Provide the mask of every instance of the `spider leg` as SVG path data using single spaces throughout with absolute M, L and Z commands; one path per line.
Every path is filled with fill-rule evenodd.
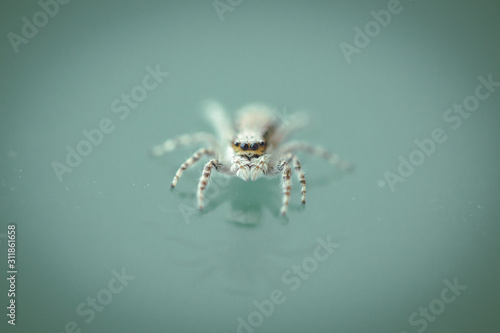
M 298 181 L 300 182 L 301 186 L 301 200 L 302 204 L 305 204 L 306 200 L 306 182 L 304 173 L 301 167 L 301 164 L 297 156 L 289 152 L 285 155 L 284 160 L 285 161 L 289 162 L 291 161 L 296 173 Z
M 197 151 L 189 158 L 183 163 L 176 173 L 174 177 L 170 186 L 170 188 L 174 188 L 176 185 L 183 172 L 188 168 L 192 166 L 204 155 L 214 156 L 215 153 L 213 149 L 209 148 L 202 148 Z
M 295 169 L 298 180 L 300 182 L 301 186 L 301 200 L 302 204 L 306 204 L 306 182 L 304 173 L 301 167 L 301 164 L 298 158 L 294 155 L 292 157 L 292 161 L 294 169 Z
M 293 141 L 284 145 L 281 150 L 284 154 L 293 152 L 298 150 L 302 150 L 314 156 L 318 156 L 324 159 L 331 164 L 343 171 L 348 172 L 352 171 L 355 167 L 350 163 L 341 159 L 338 155 L 331 152 L 323 148 L 318 146 L 314 146 L 304 142 L 298 141 Z
M 220 165 L 219 161 L 216 159 L 212 159 L 205 165 L 202 176 L 199 181 L 197 194 L 198 204 L 200 210 L 203 209 L 203 193 L 205 189 L 210 178 L 212 172 L 212 168 L 218 169 Z
M 153 156 L 157 157 L 161 156 L 166 153 L 170 152 L 182 146 L 190 145 L 202 142 L 204 143 L 209 142 L 213 147 L 217 148 L 218 144 L 216 138 L 212 134 L 204 132 L 198 132 L 198 133 L 182 135 L 175 138 L 166 140 L 163 144 L 157 145 L 152 148 L 151 152 Z
M 290 197 L 291 189 L 291 168 L 287 160 L 282 160 L 277 166 L 277 170 L 275 171 L 281 171 L 283 183 L 282 185 L 283 191 L 283 197 L 282 204 L 280 212 L 281 215 L 286 215 L 286 214 L 288 207 Z

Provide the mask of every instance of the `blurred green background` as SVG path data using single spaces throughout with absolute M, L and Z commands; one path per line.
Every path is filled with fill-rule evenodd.
M 493 83 L 478 89 L 482 100 L 474 97 L 480 78 L 500 82 L 500 5 L 494 1 L 316 1 L 221 0 L 214 1 L 23 1 L 3 0 L 0 13 L 1 48 L 0 179 L 0 272 L 7 278 L 7 225 L 16 224 L 17 235 L 16 327 L 7 324 L 8 282 L 0 279 L 1 332 L 408 332 L 499 332 L 500 262 L 498 167 L 500 88 Z M 200 113 L 200 101 L 213 98 L 233 111 L 250 102 L 267 102 L 284 116 L 305 109 L 312 118 L 311 126 L 294 137 L 324 146 L 355 163 L 357 171 L 346 176 L 314 157 L 299 153 L 308 181 L 308 204 L 301 210 L 298 183 L 294 181 L 288 219 L 277 218 L 282 195 L 278 178 L 250 183 L 215 176 L 209 188 L 207 209 L 202 215 L 193 210 L 194 191 L 204 162 L 186 172 L 173 193 L 168 188 L 176 169 L 198 147 L 184 148 L 156 160 L 147 155 L 151 147 L 177 135 L 211 129 Z M 66 163 L 69 148 L 89 153 L 71 167 Z M 442 142 L 428 143 L 435 129 L 447 138 Z M 465 102 L 472 111 L 453 111 L 453 105 Z M 427 144 L 428 156 L 422 153 L 415 140 Z M 319 245 L 329 239 L 336 244 L 333 250 Z M 84 144 L 87 132 L 97 144 Z M 166 73 L 146 79 L 151 71 Z M 125 94 L 136 96 L 127 103 Z

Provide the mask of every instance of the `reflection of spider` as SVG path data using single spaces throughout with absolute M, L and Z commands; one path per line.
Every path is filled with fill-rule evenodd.
M 246 181 L 250 180 L 254 181 L 264 175 L 271 176 L 280 174 L 283 180 L 283 197 L 281 209 L 281 214 L 285 215 L 288 208 L 291 189 L 291 163 L 295 170 L 301 186 L 301 202 L 305 205 L 306 185 L 306 180 L 299 160 L 294 152 L 298 150 L 303 150 L 309 153 L 323 158 L 333 165 L 345 171 L 351 170 L 352 166 L 327 150 L 301 142 L 294 141 L 283 144 L 283 141 L 293 132 L 306 124 L 308 118 L 303 115 L 292 116 L 289 121 L 284 122 L 277 116 L 276 112 L 265 106 L 257 104 L 248 105 L 241 109 L 235 123 L 231 124 L 220 105 L 210 101 L 207 105 L 206 113 L 213 124 L 218 135 L 217 139 L 211 134 L 202 132 L 189 135 L 185 135 L 165 141 L 162 145 L 154 146 L 152 153 L 156 156 L 160 156 L 175 149 L 179 146 L 203 142 L 210 145 L 195 152 L 178 170 L 171 184 L 171 188 L 175 187 L 180 177 L 185 170 L 193 165 L 204 155 L 213 157 L 205 166 L 198 187 L 197 194 L 198 206 L 202 210 L 204 192 L 211 175 L 213 169 L 223 173 L 236 176 Z
M 291 241 L 282 240 L 271 233 L 267 233 L 261 237 L 255 237 L 256 229 L 248 229 L 244 226 L 229 228 L 231 237 L 226 237 L 222 240 L 212 237 L 193 238 L 191 234 L 171 231 L 163 224 L 150 221 L 144 222 L 147 232 L 153 236 L 152 242 L 161 242 L 164 246 L 164 255 L 169 271 L 184 275 L 194 288 L 202 290 L 214 287 L 226 293 L 236 295 L 253 295 L 273 287 L 280 283 L 280 279 L 285 269 L 314 250 L 316 244 L 295 244 Z

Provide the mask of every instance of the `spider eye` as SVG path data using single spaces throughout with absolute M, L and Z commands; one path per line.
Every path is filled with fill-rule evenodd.
M 255 151 L 256 150 L 259 148 L 259 144 L 257 143 L 252 143 L 250 147 L 250 149 Z
M 238 146 L 241 144 L 238 142 L 234 142 L 234 146 Z
M 249 145 L 246 143 L 242 143 L 240 147 L 241 149 L 245 151 L 249 149 Z
M 260 146 L 264 146 L 266 143 L 264 141 L 260 141 L 259 144 Z

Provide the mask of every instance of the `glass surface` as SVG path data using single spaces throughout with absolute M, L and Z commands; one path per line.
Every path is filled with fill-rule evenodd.
M 494 1 L 244 1 L 20 1 L 7 0 L 1 4 L 0 93 L 0 268 L 1 332 L 424 332 L 498 332 L 500 254 L 499 172 L 500 75 L 499 4 Z M 300 109 L 310 115 L 311 124 L 292 138 L 323 146 L 356 164 L 355 172 L 345 175 L 321 159 L 298 151 L 307 180 L 307 205 L 301 208 L 299 183 L 294 176 L 288 218 L 280 218 L 281 185 L 279 176 L 248 182 L 215 174 L 207 189 L 207 208 L 201 215 L 195 208 L 196 187 L 207 157 L 185 172 L 173 192 L 168 187 L 179 166 L 203 144 L 182 148 L 156 159 L 148 155 L 152 147 L 178 135 L 213 130 L 200 113 L 200 103 L 208 98 L 221 102 L 231 114 L 249 102 L 263 102 L 278 110 L 284 119 Z M 8 281 L 8 225 L 15 225 L 15 278 Z M 15 299 L 15 329 L 8 321 L 10 299 Z M 14 280 L 15 296 L 7 296 Z

